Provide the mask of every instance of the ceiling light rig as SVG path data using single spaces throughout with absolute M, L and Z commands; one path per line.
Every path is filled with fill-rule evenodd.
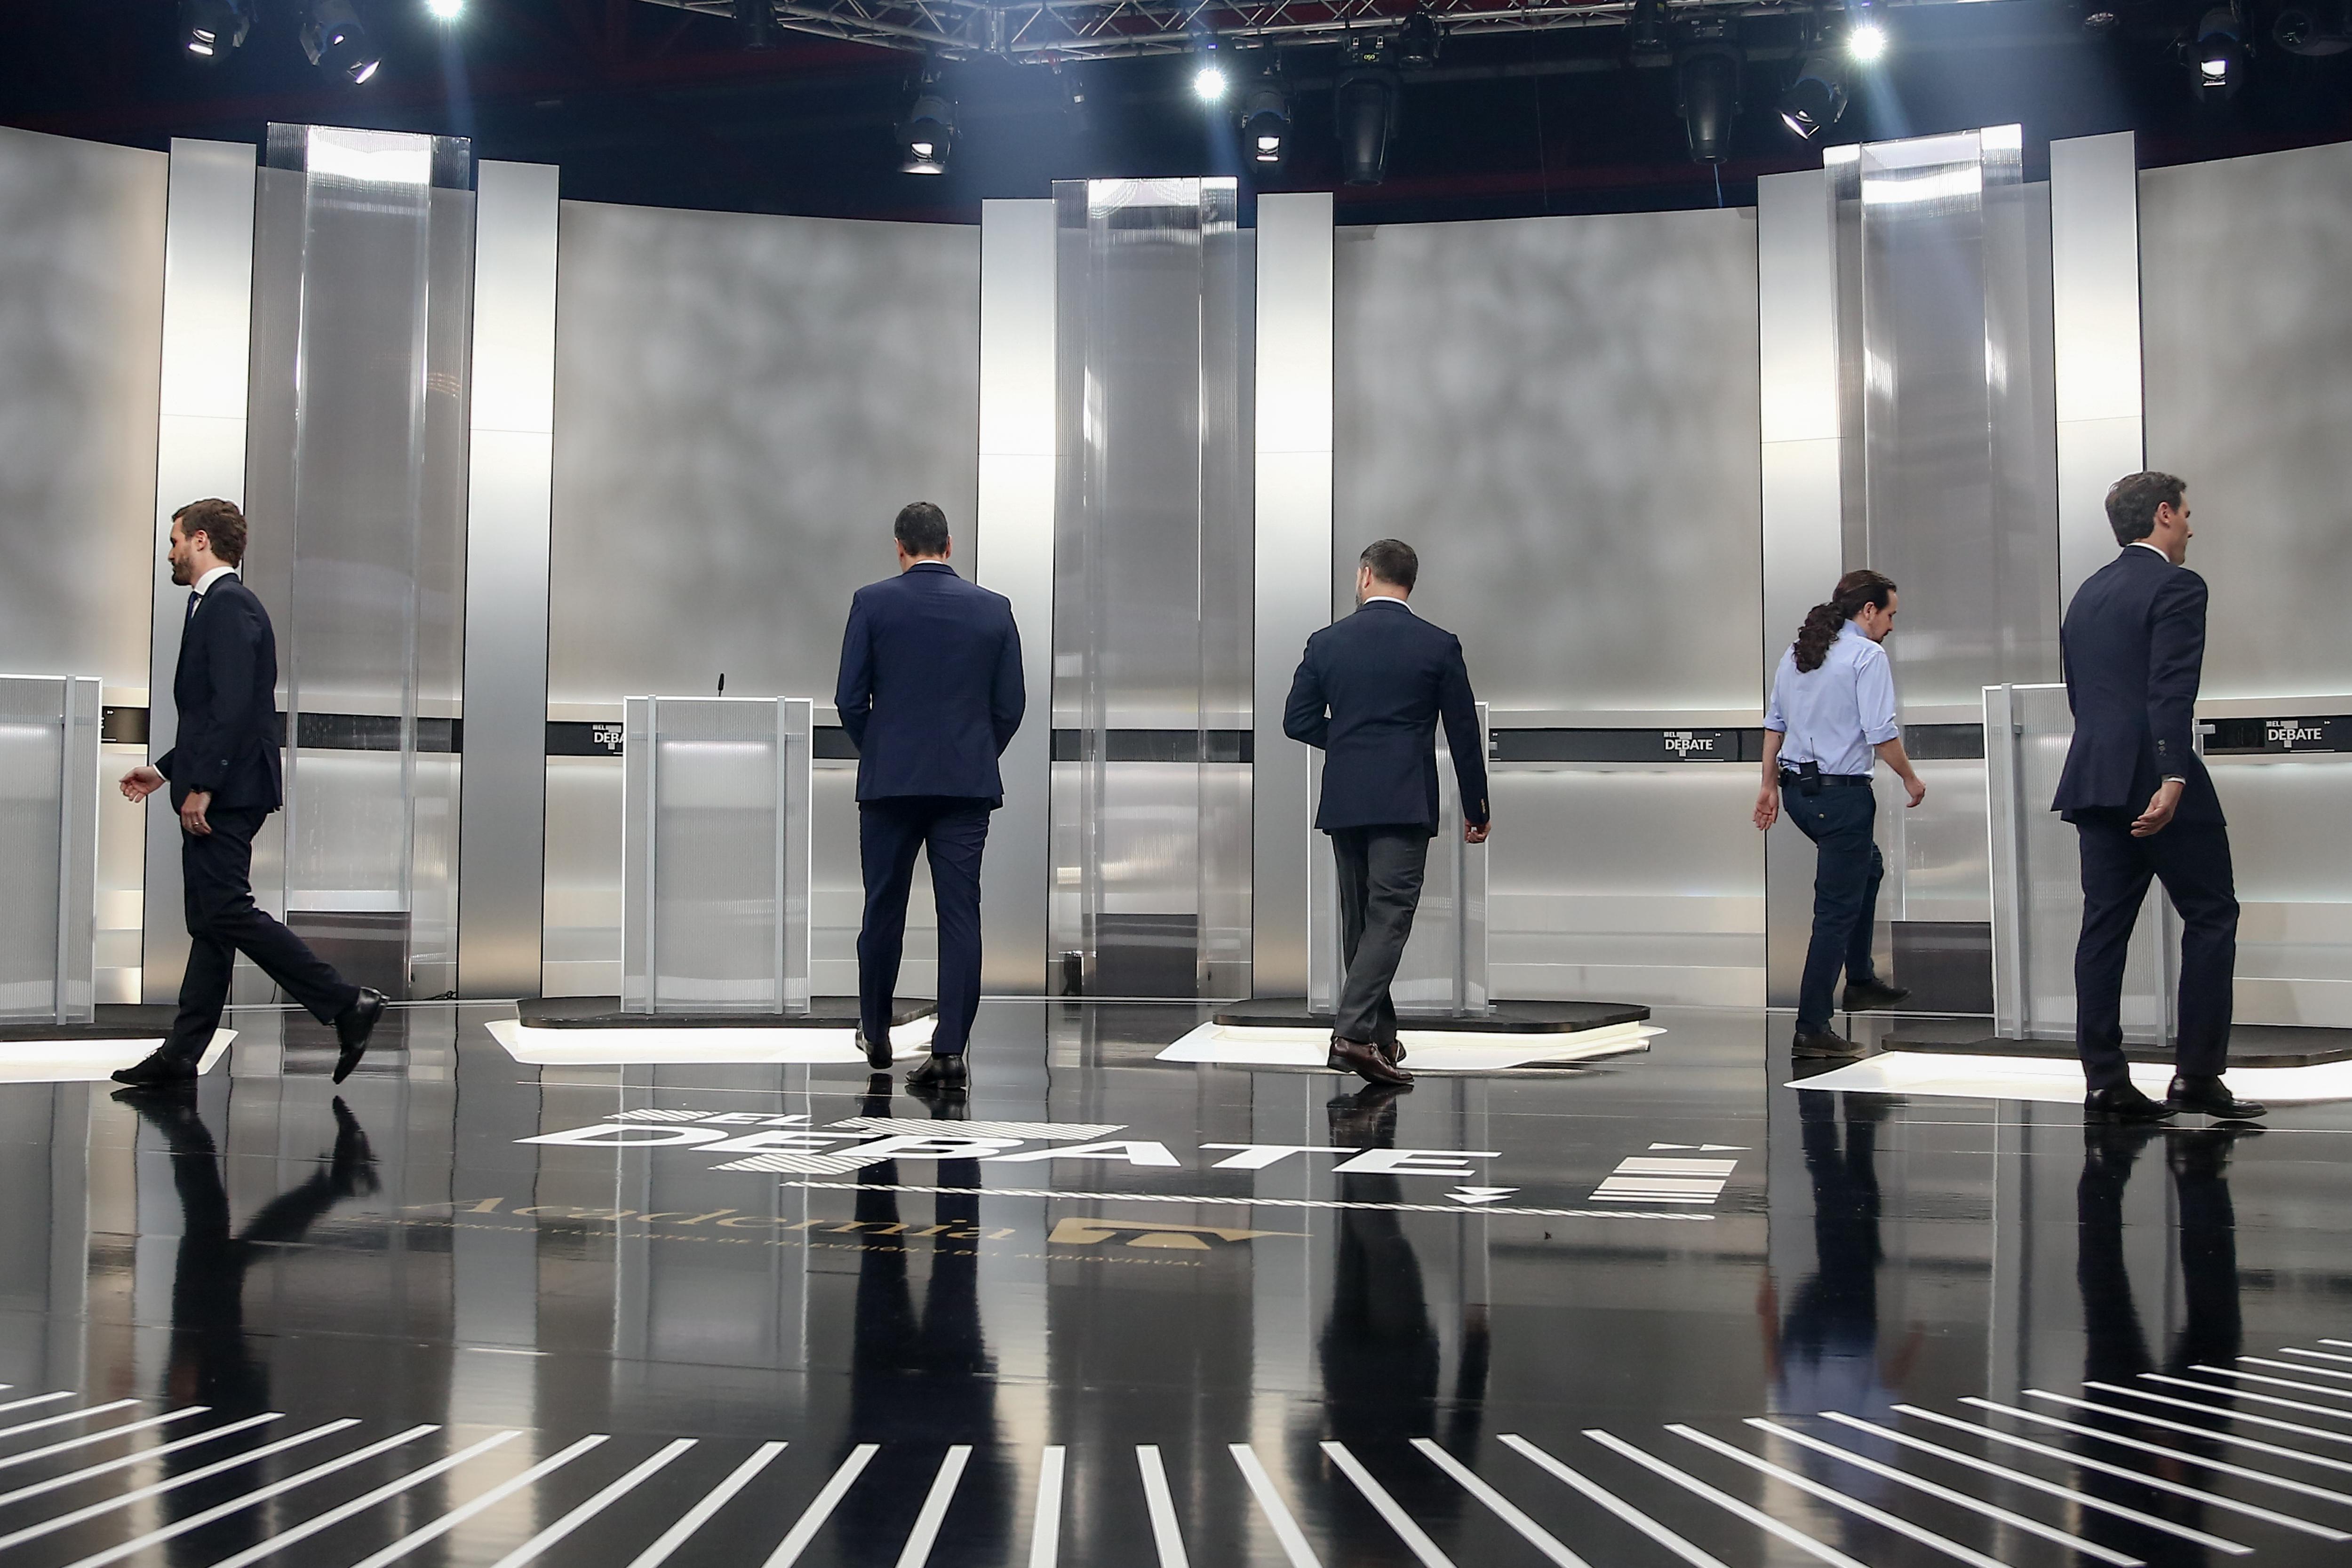
M 2207 11 L 2197 24 L 2193 43 L 2186 49 L 2191 94 L 2201 102 L 2221 102 L 2234 97 L 2243 80 L 2247 53 L 2243 22 L 2233 7 L 2218 6 Z
M 902 158 L 900 168 L 902 173 L 936 176 L 947 173 L 953 146 L 955 112 L 953 101 L 946 95 L 937 71 L 928 71 L 924 77 L 906 119 L 897 130 Z
M 362 86 L 378 73 L 382 57 L 349 0 L 313 0 L 300 30 L 299 40 L 308 58 L 330 78 Z
M 1733 127 L 1740 108 L 1744 59 L 1729 16 L 1703 16 L 1689 25 L 1677 60 L 1675 74 L 1677 110 L 1685 121 L 1691 158 L 1700 163 L 1719 164 L 1728 160 Z
M 205 61 L 223 57 L 241 47 L 248 34 L 252 21 L 251 0 L 180 0 L 179 12 L 182 47 L 190 56 Z
M 1242 98 L 1238 119 L 1247 160 L 1261 167 L 1278 165 L 1286 159 L 1292 119 L 1287 99 L 1276 81 L 1267 78 L 1253 84 Z

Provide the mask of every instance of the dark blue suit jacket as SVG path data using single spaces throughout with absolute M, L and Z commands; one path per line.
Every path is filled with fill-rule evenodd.
M 2136 816 L 2146 808 L 2164 775 L 2179 775 L 2185 783 L 2175 822 L 2221 824 L 2224 818 L 2206 768 L 2195 751 L 2193 706 L 2200 683 L 2208 599 L 2208 587 L 2198 574 L 2136 544 L 2084 582 L 2068 608 L 2061 632 L 2064 677 L 2075 727 L 2053 807 L 2069 817 L 2084 809 L 2120 810 Z
M 856 591 L 845 632 L 835 696 L 843 726 L 859 750 L 858 800 L 923 795 L 984 799 L 999 806 L 1003 796 L 997 759 L 1020 727 L 1026 705 L 1019 640 L 1008 599 L 963 580 L 945 562 L 925 561 Z
M 1418 826 L 1434 834 L 1440 821 L 1434 734 L 1442 717 L 1469 824 L 1483 824 L 1490 819 L 1486 763 L 1473 695 L 1459 639 L 1395 602 L 1373 601 L 1310 636 L 1285 710 L 1285 734 L 1327 752 L 1316 826 L 1326 831 L 1365 826 Z
M 171 799 L 176 810 L 191 792 L 210 791 L 215 808 L 277 810 L 282 803 L 282 769 L 275 697 L 278 673 L 273 629 L 261 601 L 234 575 L 216 580 L 184 628 L 173 689 L 178 716 L 175 746 L 153 764 L 171 782 Z

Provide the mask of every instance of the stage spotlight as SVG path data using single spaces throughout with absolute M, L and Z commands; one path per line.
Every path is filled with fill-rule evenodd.
M 1673 63 L 1674 53 L 1670 20 L 1665 0 L 1635 0 L 1628 23 L 1628 47 L 1630 63 L 1637 67 L 1664 67 Z
M 1844 69 L 1834 57 L 1825 52 L 1815 52 L 1802 58 L 1796 78 L 1781 95 L 1778 106 L 1780 118 L 1792 132 L 1809 141 L 1836 122 L 1849 104 L 1850 89 Z
M 252 21 L 250 0 L 181 0 L 179 13 L 182 44 L 187 53 L 200 58 L 217 58 L 239 47 L 247 37 Z
M 1864 20 L 1854 26 L 1848 33 L 1846 45 L 1849 55 L 1858 62 L 1865 64 L 1874 63 L 1885 56 L 1889 43 L 1888 34 L 1883 25 L 1872 20 Z
M 1389 147 L 1394 133 L 1401 99 L 1394 73 L 1376 67 L 1352 68 L 1340 77 L 1335 92 L 1335 114 L 1344 178 L 1349 184 L 1363 186 L 1378 185 L 1383 181 Z
M 300 43 L 309 59 L 329 76 L 358 85 L 369 81 L 380 69 L 381 57 L 349 0 L 313 0 L 300 31 Z
M 1410 70 L 1425 69 L 1436 65 L 1442 47 L 1442 32 L 1435 19 L 1424 10 L 1416 7 L 1407 17 L 1397 34 L 1393 51 L 1395 61 L 1400 68 Z
M 1733 125 L 1740 107 L 1740 81 L 1743 59 L 1726 20 L 1699 23 L 1684 50 L 1676 70 L 1677 109 L 1685 121 L 1692 160 L 1704 164 L 1727 162 Z
M 435 19 L 446 23 L 457 21 L 462 15 L 465 0 L 425 0 L 425 7 Z
M 2307 57 L 2328 57 L 2352 49 L 2352 0 L 2290 0 L 2278 13 L 2273 25 L 2273 39 L 2288 52 Z
M 908 174 L 941 175 L 947 172 L 953 140 L 954 110 L 952 102 L 936 90 L 935 84 L 927 83 L 910 108 L 907 120 L 898 127 L 898 137 L 904 157 L 900 172 Z
M 1213 103 L 1223 100 L 1227 89 L 1227 81 L 1223 69 L 1213 64 L 1203 64 L 1196 72 L 1192 79 L 1192 90 L 1197 99 L 1205 103 Z
M 1249 161 L 1263 165 L 1279 164 L 1285 156 L 1290 127 L 1290 114 L 1286 99 L 1279 88 L 1270 81 L 1255 84 L 1244 96 L 1239 114 L 1240 127 Z
M 2235 95 L 2243 77 L 2245 57 L 2242 25 L 2232 8 L 2216 7 L 2207 11 L 2198 24 L 2195 40 L 2189 51 L 2191 94 L 2202 101 L 2221 101 Z

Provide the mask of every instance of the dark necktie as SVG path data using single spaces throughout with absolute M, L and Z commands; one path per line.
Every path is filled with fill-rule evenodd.
M 187 619 L 192 620 L 201 603 L 203 597 L 201 591 L 192 591 L 189 596 L 187 610 Z

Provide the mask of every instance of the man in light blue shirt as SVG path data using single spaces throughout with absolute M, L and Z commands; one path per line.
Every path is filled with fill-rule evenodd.
M 1790 820 L 1818 847 L 1813 925 L 1802 978 L 1792 1051 L 1799 1057 L 1852 1056 L 1862 1049 L 1830 1028 L 1837 978 L 1844 971 L 1846 1010 L 1891 1007 L 1909 993 L 1876 978 L 1871 949 L 1883 861 L 1874 841 L 1874 760 L 1883 758 L 1907 787 L 1909 807 L 1918 806 L 1926 792 L 1904 749 L 1890 666 L 1879 644 L 1891 631 L 1897 602 L 1896 585 L 1882 574 L 1864 569 L 1842 578 L 1831 601 L 1813 606 L 1777 668 L 1765 722 L 1763 781 L 1752 817 L 1759 830 L 1769 828 L 1785 809 Z

